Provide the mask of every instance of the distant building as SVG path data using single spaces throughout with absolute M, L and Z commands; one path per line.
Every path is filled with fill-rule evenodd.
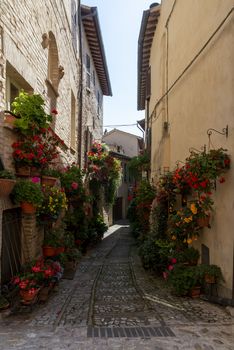
M 139 155 L 143 148 L 143 140 L 141 137 L 116 129 L 114 129 L 109 132 L 104 133 L 102 140 L 109 146 L 111 155 L 115 157 L 121 161 L 122 171 L 122 176 L 121 183 L 118 189 L 116 201 L 113 207 L 113 222 L 122 219 L 126 219 L 127 209 L 129 204 L 129 200 L 132 193 L 132 189 L 134 185 L 134 180 L 130 178 L 127 166 L 128 162 L 134 157 Z

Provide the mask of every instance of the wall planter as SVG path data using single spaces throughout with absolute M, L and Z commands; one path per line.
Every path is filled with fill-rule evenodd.
M 198 218 L 197 221 L 198 226 L 202 228 L 205 227 L 209 227 L 210 223 L 210 215 L 206 215 L 208 216 Z
M 42 187 L 43 185 L 47 186 L 52 187 L 56 184 L 57 178 L 49 176 L 47 176 L 43 175 L 41 179 L 41 183 Z
M 13 129 L 15 128 L 15 122 L 17 119 L 16 117 L 9 113 L 10 114 L 4 114 L 4 126 L 8 128 Z
M 31 173 L 31 171 L 30 166 L 25 165 L 15 164 L 15 167 L 17 176 L 22 176 L 29 177 Z
M 9 195 L 12 191 L 15 185 L 16 181 L 17 180 L 10 179 L 0 178 L 0 197 L 4 197 L 9 196 Z
M 36 212 L 36 207 L 31 203 L 25 202 L 21 202 L 21 208 L 23 213 L 26 214 L 35 214 Z

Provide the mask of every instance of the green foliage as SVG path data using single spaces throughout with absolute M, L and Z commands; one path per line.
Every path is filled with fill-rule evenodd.
M 12 194 L 14 199 L 16 203 L 26 202 L 31 203 L 38 206 L 42 204 L 43 200 L 43 193 L 42 193 L 40 185 L 31 181 L 26 180 L 22 180 L 17 182 L 13 190 Z
M 205 275 L 210 275 L 208 276 L 214 277 L 216 282 L 223 281 L 225 281 L 224 280 L 221 269 L 219 266 L 215 265 L 211 265 L 201 264 L 200 266 L 199 264 L 199 269 L 201 277 L 204 279 Z
M 134 157 L 129 161 L 128 166 L 130 176 L 136 179 L 136 180 L 140 180 L 142 177 L 142 171 L 146 171 L 150 169 L 150 159 L 148 154 L 147 153 L 143 153 L 145 154 Z
M 65 169 L 65 171 L 61 173 L 60 178 L 61 182 L 61 186 L 65 189 L 66 195 L 69 197 L 75 197 L 76 199 L 81 201 L 85 199 L 85 194 L 83 182 L 83 173 L 81 169 L 77 166 L 74 164 Z
M 177 259 L 178 263 L 187 263 L 190 265 L 196 264 L 200 256 L 200 254 L 198 250 L 193 247 L 192 247 L 183 248 L 183 249 L 179 251 L 176 251 L 174 255 Z
M 95 243 L 103 237 L 105 231 L 106 232 L 108 228 L 108 227 L 105 223 L 102 216 L 99 214 L 96 216 L 95 216 L 89 221 L 88 226 L 88 236 L 91 243 Z
M 60 178 L 61 174 L 61 171 L 57 170 L 58 169 L 48 168 L 44 168 L 41 173 L 42 175 L 47 176 L 58 178 Z
M 173 288 L 174 291 L 176 295 L 183 296 L 190 292 L 192 288 L 196 286 L 200 286 L 202 281 L 200 274 L 199 267 L 197 266 L 181 267 L 183 266 L 176 266 L 171 272 L 169 275 L 169 282 Z
M 0 178 L 3 179 L 12 179 L 12 180 L 16 179 L 15 175 L 10 171 L 6 170 L 0 170 Z
M 147 269 L 151 269 L 157 272 L 157 273 L 161 273 L 166 268 L 169 263 L 170 256 L 172 255 L 172 251 L 174 247 L 173 243 L 161 240 L 156 240 L 151 236 L 150 236 L 143 242 L 139 249 L 139 254 L 141 257 L 142 263 L 144 268 Z
M 45 113 L 44 108 L 45 102 L 39 94 L 29 94 L 23 91 L 21 91 L 12 104 L 13 109 L 13 113 L 20 117 L 15 122 L 15 126 L 19 129 L 22 134 L 33 134 L 37 133 L 39 129 L 44 128 L 48 128 L 50 123 L 52 120 L 52 116 Z

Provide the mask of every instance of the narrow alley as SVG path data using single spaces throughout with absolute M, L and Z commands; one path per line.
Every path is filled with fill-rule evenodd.
M 144 272 L 136 252 L 137 248 L 127 225 L 123 224 L 110 227 L 101 243 L 94 249 L 88 252 L 79 264 L 74 280 L 62 280 L 58 289 L 46 303 L 38 305 L 31 309 L 25 307 L 24 312 L 18 313 L 15 309 L 11 315 L 9 310 L 1 313 L 0 326 L 0 350 L 50 349 L 57 350 L 68 349 L 91 350 L 120 349 L 124 350 L 135 349 L 163 349 L 189 349 L 200 350 L 233 349 L 233 320 L 224 308 L 204 301 L 200 299 L 181 298 L 170 295 L 164 282 Z

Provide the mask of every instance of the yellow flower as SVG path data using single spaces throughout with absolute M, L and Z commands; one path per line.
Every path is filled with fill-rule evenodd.
M 188 223 L 193 220 L 192 216 L 191 216 L 187 218 L 184 218 L 184 222 Z
M 172 240 L 176 240 L 176 236 L 174 234 L 171 238 Z
M 190 238 L 188 238 L 187 241 L 188 244 L 191 244 L 192 243 L 192 239 Z
M 190 209 L 194 215 L 197 214 L 197 208 L 195 204 L 193 202 L 190 207 Z

